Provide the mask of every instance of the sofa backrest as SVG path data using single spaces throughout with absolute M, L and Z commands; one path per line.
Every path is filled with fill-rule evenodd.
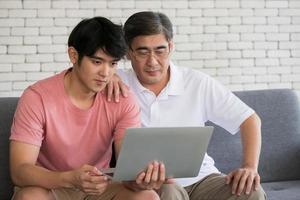
M 299 101 L 295 91 L 288 89 L 275 89 L 273 90 L 265 90 L 249 91 L 235 92 L 235 94 L 258 113 L 262 121 L 262 146 L 259 167 L 259 171 L 262 182 L 280 181 L 287 180 L 300 180 L 300 110 Z M 216 165 L 222 172 L 227 173 L 241 165 L 242 151 L 240 139 L 240 133 L 233 136 L 222 128 L 216 126 L 208 151 L 208 154 L 214 158 Z
M 9 142 L 10 130 L 12 123 L 12 121 L 16 106 L 18 101 L 18 97 L 11 97 L 7 98 L 0 98 L 0 153 L 0 199 L 2 200 L 6 200 L 10 199 L 13 191 L 13 186 L 10 178 L 9 167 Z

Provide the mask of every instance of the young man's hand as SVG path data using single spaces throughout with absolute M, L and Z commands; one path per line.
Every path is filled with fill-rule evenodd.
M 244 193 L 249 194 L 254 190 L 257 191 L 260 184 L 260 177 L 256 170 L 252 168 L 246 167 L 243 168 L 240 168 L 233 171 L 229 173 L 226 177 L 226 184 L 232 184 L 232 194 L 241 195 L 242 192 L 246 192 Z
M 103 193 L 107 187 L 110 182 L 107 177 L 103 174 L 95 167 L 89 165 L 85 165 L 80 168 L 76 170 L 70 172 L 72 186 L 90 195 L 99 195 Z
M 145 172 L 141 172 L 137 177 L 135 181 L 124 182 L 124 185 L 128 188 L 134 191 L 147 190 L 157 190 L 165 183 L 170 184 L 176 182 L 172 179 L 166 178 L 165 169 L 164 163 L 160 163 L 156 161 L 154 161 L 148 165 L 146 170 Z
M 119 102 L 120 94 L 121 93 L 123 97 L 127 97 L 128 95 L 128 90 L 129 90 L 127 85 L 125 85 L 117 74 L 114 74 L 111 79 L 108 83 L 106 87 L 107 95 L 107 99 L 108 101 L 112 101 L 112 97 L 113 98 L 115 102 Z

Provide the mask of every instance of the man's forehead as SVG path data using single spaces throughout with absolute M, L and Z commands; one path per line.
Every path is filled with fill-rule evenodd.
M 144 35 L 138 36 L 133 39 L 132 46 L 138 47 L 155 48 L 163 45 L 167 45 L 168 43 L 167 39 L 165 38 L 164 34 L 157 34 L 155 35 Z
M 165 35 L 161 33 L 162 34 L 148 35 L 142 35 L 138 36 L 133 39 L 133 43 L 142 43 L 140 42 L 147 43 L 167 43 L 168 41 L 165 36 Z

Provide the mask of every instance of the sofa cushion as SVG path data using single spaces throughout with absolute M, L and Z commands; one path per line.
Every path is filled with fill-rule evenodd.
M 262 186 L 267 194 L 268 198 L 268 200 L 299 200 L 300 198 L 300 181 L 284 181 L 280 182 L 275 182 L 263 183 Z
M 288 89 L 275 89 L 273 90 L 264 90 L 241 92 L 235 92 L 235 94 L 247 104 L 255 110 L 256 110 L 262 121 L 262 146 L 259 169 L 262 182 L 267 182 L 293 180 L 300 180 L 300 114 L 299 101 L 295 91 Z M 227 173 L 240 165 L 242 156 L 242 150 L 240 142 L 240 135 L 231 136 L 226 130 L 216 126 L 211 142 L 209 146 L 208 153 L 215 159 L 216 165 L 222 172 Z
M 0 152 L 1 150 L 0 157 L 0 179 L 1 181 L 0 186 L 1 184 L 0 191 L 0 199 L 3 200 L 7 200 L 11 198 L 13 187 L 11 180 L 10 181 L 9 167 L 8 162 L 9 164 L 9 143 L 10 129 L 13 117 L 18 99 L 19 98 L 15 98 L 11 97 L 12 98 L 0 98 Z

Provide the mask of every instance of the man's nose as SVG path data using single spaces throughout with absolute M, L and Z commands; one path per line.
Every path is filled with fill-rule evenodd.
M 154 52 L 151 52 L 148 57 L 147 60 L 147 64 L 151 65 L 155 65 L 158 64 L 158 60 Z
M 99 74 L 102 76 L 106 76 L 105 77 L 109 75 L 110 70 L 110 66 L 109 63 L 104 63 L 100 71 L 99 70 Z

